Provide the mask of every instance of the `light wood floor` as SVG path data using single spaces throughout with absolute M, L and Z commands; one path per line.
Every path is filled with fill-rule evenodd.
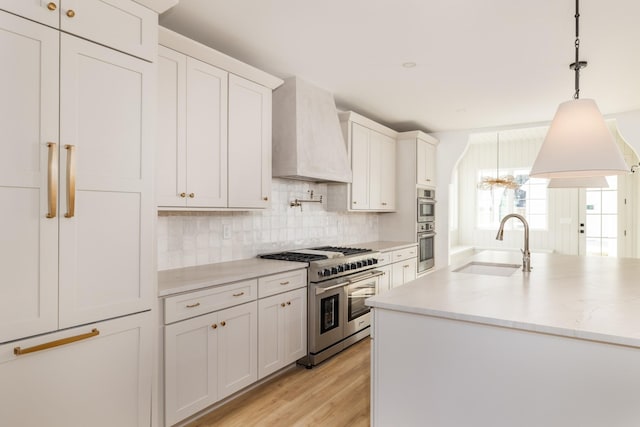
M 252 390 L 191 423 L 186 427 L 211 427 L 215 426 L 234 427 L 264 426 L 269 427 L 312 426 L 335 427 L 369 427 L 370 389 L 370 339 L 364 339 L 335 356 L 310 370 L 298 367 Z

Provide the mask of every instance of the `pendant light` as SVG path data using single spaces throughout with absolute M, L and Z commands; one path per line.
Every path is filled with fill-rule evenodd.
M 584 177 L 618 175 L 629 171 L 620 151 L 599 110 L 593 99 L 579 99 L 579 74 L 581 69 L 587 67 L 587 61 L 579 61 L 579 0 L 576 0 L 575 27 L 575 62 L 569 65 L 575 73 L 575 86 L 574 99 L 560 104 L 554 117 L 539 153 L 533 165 L 530 176 L 540 178 L 577 178 Z
M 518 189 L 520 186 L 516 181 L 513 175 L 507 175 L 499 176 L 499 133 L 497 133 L 497 138 L 496 171 L 496 177 L 483 176 L 480 182 L 477 186 L 478 189 L 485 190 L 491 190 L 495 187 L 503 187 L 507 189 Z

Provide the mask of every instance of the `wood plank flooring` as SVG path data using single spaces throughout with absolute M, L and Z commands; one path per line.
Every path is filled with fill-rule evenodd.
M 212 427 L 216 426 L 233 427 L 263 426 L 268 427 L 293 427 L 312 426 L 335 427 L 369 427 L 370 413 L 370 340 L 366 338 L 326 361 L 310 370 L 298 367 L 252 390 L 191 423 L 186 427 Z

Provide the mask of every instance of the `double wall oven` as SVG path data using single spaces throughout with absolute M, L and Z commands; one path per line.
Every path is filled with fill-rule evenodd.
M 422 273 L 434 267 L 435 263 L 434 254 L 435 234 L 435 190 L 424 188 L 418 188 L 417 193 L 417 231 L 418 253 L 418 266 L 417 270 L 418 274 Z
M 384 273 L 375 269 L 380 254 L 369 249 L 334 247 L 321 247 L 283 253 L 262 255 L 265 258 L 308 262 L 308 355 L 298 362 L 310 368 L 369 335 L 371 320 L 370 308 L 364 303 L 367 298 L 376 295 L 379 277 Z

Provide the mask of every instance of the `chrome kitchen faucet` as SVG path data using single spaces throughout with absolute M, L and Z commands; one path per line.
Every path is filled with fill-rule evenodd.
M 503 241 L 504 227 L 505 224 L 508 219 L 513 217 L 519 219 L 523 223 L 524 227 L 524 250 L 521 250 L 523 257 L 523 264 L 522 271 L 527 272 L 531 271 L 530 259 L 529 242 L 529 227 L 527 222 L 525 218 L 521 215 L 512 213 L 505 216 L 501 221 L 498 232 L 496 236 L 496 240 Z

